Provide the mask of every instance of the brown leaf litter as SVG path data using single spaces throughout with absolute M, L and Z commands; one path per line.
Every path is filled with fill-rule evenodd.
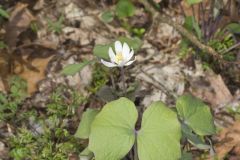
M 4 40 L 5 40 L 5 42 L 8 46 L 11 49 L 16 47 L 16 45 L 18 38 L 19 35 L 28 28 L 31 23 L 31 22 L 35 20 L 35 18 L 27 8 L 28 5 L 23 3 L 18 3 L 14 8 L 9 19 L 9 21 L 6 26 L 5 28 L 6 32 Z
M 27 81 L 28 89 L 28 94 L 30 95 L 36 91 L 37 91 L 37 83 L 42 80 L 45 79 L 45 73 L 47 66 L 49 62 L 52 58 L 53 57 L 47 57 L 49 58 L 39 59 L 40 58 L 32 60 L 32 64 L 34 64 L 34 68 L 35 66 L 38 70 L 38 72 L 31 70 L 24 66 L 23 71 L 18 74 L 19 76 Z M 20 66 L 16 66 L 15 71 L 16 73 L 22 67 Z
M 217 137 L 217 141 L 215 149 L 217 156 L 218 159 L 224 159 L 224 157 L 226 157 L 228 153 L 232 151 L 233 152 L 239 156 L 240 156 L 240 149 L 239 151 L 240 145 L 240 121 L 235 121 L 233 125 L 228 127 L 229 128 L 223 128 L 225 129 L 221 130 Z
M 216 75 L 215 73 L 208 71 L 204 76 L 200 76 L 196 78 L 189 78 L 190 83 L 191 87 L 190 88 L 190 92 L 195 96 L 200 98 L 206 102 L 210 103 L 212 107 L 217 107 L 221 105 L 224 105 L 230 102 L 233 98 L 233 97 L 228 88 L 225 84 L 221 76 L 222 75 Z

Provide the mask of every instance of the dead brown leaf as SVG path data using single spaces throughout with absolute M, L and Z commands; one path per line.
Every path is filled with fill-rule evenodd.
M 211 72 L 212 73 L 209 72 L 203 77 L 191 80 L 190 81 L 191 86 L 190 90 L 193 95 L 200 98 L 209 103 L 213 106 L 216 106 L 223 105 L 230 102 L 233 98 L 231 94 L 220 75 L 217 75 Z
M 27 4 L 22 3 L 18 3 L 13 10 L 9 19 L 9 21 L 6 26 L 5 29 L 6 31 L 5 38 L 4 38 L 6 43 L 10 49 L 16 47 L 17 40 L 19 35 L 28 28 L 31 22 L 35 20 L 35 18 L 27 8 Z
M 235 148 L 235 149 L 238 148 L 238 156 L 240 156 L 240 150 L 239 152 L 240 142 L 240 121 L 236 121 L 233 125 L 227 128 L 225 128 L 222 130 L 217 138 L 218 139 L 218 143 L 216 144 L 216 148 L 215 148 L 217 155 L 217 156 L 219 159 L 223 159 L 231 150 Z
M 45 4 L 45 1 L 43 0 L 38 0 L 34 6 L 33 10 L 34 9 L 35 10 L 39 10 L 43 8 Z
M 28 28 L 29 28 L 30 24 L 35 18 L 30 12 L 27 8 L 27 4 L 21 3 L 17 3 L 14 7 L 11 13 L 11 15 L 8 22 L 5 26 L 4 42 L 8 45 L 8 50 L 4 50 L 4 52 L 0 58 L 0 61 L 3 60 L 3 64 L 1 61 L 0 64 L 1 69 L 0 74 L 2 77 L 3 82 L 5 86 L 6 90 L 8 90 L 7 84 L 7 80 L 9 75 L 12 74 L 13 66 L 15 60 L 20 60 L 20 58 L 14 56 L 14 51 L 16 48 L 17 43 L 19 35 L 23 32 Z
M 19 76 L 26 80 L 28 85 L 28 93 L 29 95 L 33 93 L 37 90 L 37 83 L 42 80 L 45 79 L 45 72 L 48 64 L 52 57 L 53 56 L 46 58 L 43 59 L 37 58 L 32 61 L 32 64 L 34 64 L 34 68 L 35 67 L 40 71 L 38 72 L 31 70 L 30 70 L 25 66 L 24 66 L 23 70 L 21 65 L 20 65 L 15 68 L 15 72 L 20 72 Z M 22 72 L 19 71 L 22 70 Z

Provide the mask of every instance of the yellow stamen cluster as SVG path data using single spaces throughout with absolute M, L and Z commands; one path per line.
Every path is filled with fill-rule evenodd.
M 123 57 L 122 53 L 117 53 L 116 56 L 115 60 L 117 64 L 118 62 L 118 64 L 123 61 Z

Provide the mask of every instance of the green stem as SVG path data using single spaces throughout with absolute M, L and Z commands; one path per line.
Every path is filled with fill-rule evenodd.
M 135 143 L 134 146 L 134 160 L 138 160 L 137 147 L 137 143 Z
M 123 91 L 124 95 L 126 94 L 126 90 L 125 77 L 124 67 L 121 67 L 121 78 L 123 87 Z

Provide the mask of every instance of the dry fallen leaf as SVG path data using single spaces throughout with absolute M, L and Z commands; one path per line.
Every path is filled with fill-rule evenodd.
M 5 28 L 6 32 L 5 37 L 5 41 L 9 48 L 14 47 L 12 48 L 16 47 L 17 40 L 19 35 L 28 28 L 31 22 L 35 20 L 35 18 L 27 8 L 27 4 L 19 3 L 15 6 L 15 7 L 9 19 L 9 21 Z
M 28 94 L 34 93 L 37 89 L 37 83 L 42 80 L 45 79 L 45 72 L 48 64 L 52 57 L 53 56 L 46 58 L 43 59 L 37 58 L 32 61 L 32 64 L 34 64 L 34 68 L 35 67 L 40 71 L 38 72 L 31 70 L 29 70 L 25 65 L 23 69 L 23 70 L 24 71 L 19 74 L 18 75 L 27 81 L 28 87 Z M 17 72 L 17 73 L 21 70 L 21 66 L 20 65 L 15 68 L 15 72 Z
M 76 20 L 81 20 L 81 18 L 84 14 L 82 10 L 75 4 L 73 3 L 69 3 L 64 9 L 64 14 L 65 12 L 66 19 L 70 20 L 72 22 Z
M 217 142 L 216 147 L 215 149 L 218 159 L 224 159 L 224 158 L 231 150 L 235 148 L 239 148 L 240 146 L 240 121 L 236 121 L 233 125 L 227 128 L 224 128 L 220 133 L 217 139 L 218 139 L 218 144 Z M 240 154 L 238 151 L 239 155 L 237 156 L 240 156 Z
M 209 72 L 203 77 L 194 79 L 190 79 L 190 83 L 191 87 L 190 90 L 193 95 L 200 98 L 209 103 L 213 106 L 216 106 L 223 105 L 230 102 L 233 98 L 230 92 L 224 82 L 221 76 Z
M 33 9 L 35 10 L 39 10 L 43 8 L 45 4 L 45 1 L 43 0 L 38 0 L 35 5 Z
M 10 74 L 12 74 L 12 68 L 14 63 L 13 61 L 17 60 L 21 61 L 20 55 L 17 55 L 20 57 L 15 57 L 14 52 L 15 48 L 16 50 L 18 39 L 20 34 L 28 29 L 31 23 L 31 22 L 35 20 L 35 18 L 28 9 L 27 6 L 29 5 L 22 3 L 17 3 L 14 7 L 8 22 L 7 23 L 5 27 L 4 41 L 8 47 L 9 50 L 4 53 L 4 55 L 3 59 L 4 63 L 2 63 L 0 61 L 0 66 L 2 70 L 1 69 L 0 74 L 5 85 L 6 85 L 7 79 Z M 5 86 L 6 90 L 9 88 Z M 6 63 L 5 67 L 2 67 L 5 65 L 3 64 Z

